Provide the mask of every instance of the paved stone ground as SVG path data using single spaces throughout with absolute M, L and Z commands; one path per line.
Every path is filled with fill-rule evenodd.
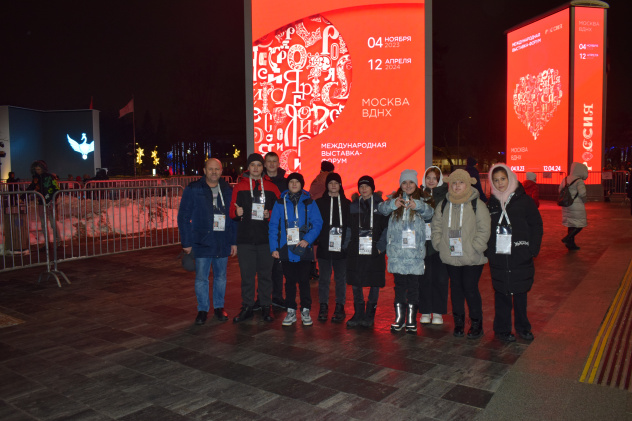
M 388 330 L 393 318 L 392 276 L 387 276 L 387 287 L 382 290 L 374 329 L 349 330 L 342 325 L 317 322 L 317 283 L 312 283 L 314 326 L 281 327 L 282 311 L 273 323 L 262 322 L 258 313 L 252 320 L 238 324 L 210 319 L 205 326 L 195 326 L 196 304 L 193 288 L 193 274 L 182 271 L 177 258 L 179 247 L 169 247 L 61 263 L 60 267 L 73 283 L 59 289 L 52 280 L 37 284 L 40 267 L 0 273 L 0 312 L 26 321 L 22 324 L 0 329 L 0 420 L 102 420 L 258 419 L 262 420 L 331 419 L 361 419 L 470 420 L 481 414 L 503 383 L 503 379 L 526 350 L 537 345 L 539 334 L 607 249 L 607 239 L 631 240 L 629 209 L 616 204 L 589 203 L 590 226 L 576 238 L 582 251 L 568 253 L 559 240 L 564 235 L 559 208 L 545 201 L 540 209 L 546 224 L 543 250 L 537 261 L 536 285 L 529 295 L 530 317 L 536 339 L 531 345 L 521 340 L 509 345 L 492 339 L 493 295 L 488 267 L 481 278 L 486 334 L 480 341 L 452 337 L 452 318 L 448 316 L 444 326 L 424 326 L 417 335 L 393 334 Z M 239 311 L 240 297 L 237 258 L 229 260 L 226 308 L 231 318 Z M 347 295 L 347 313 L 352 312 L 350 288 Z

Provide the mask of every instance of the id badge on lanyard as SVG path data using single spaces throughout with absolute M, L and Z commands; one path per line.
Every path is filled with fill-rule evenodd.
M 338 206 L 340 227 L 331 227 L 329 233 L 329 245 L 328 250 L 332 252 L 341 252 L 342 248 L 342 235 L 343 225 L 341 207 L 341 201 L 338 197 Z M 329 225 L 331 226 L 333 222 L 333 197 L 331 197 L 330 202 L 330 214 Z
M 464 207 L 461 203 L 460 210 L 460 216 L 459 229 L 449 229 L 449 241 L 450 255 L 456 257 L 463 256 L 463 249 L 462 234 L 461 230 L 463 215 Z M 450 203 L 449 216 L 449 221 L 448 226 L 451 227 L 452 211 L 452 203 Z
M 512 230 L 506 210 L 503 210 L 496 229 L 496 254 L 511 255 L 512 235 Z M 501 225 L 504 216 L 507 220 L 507 225 Z
M 431 239 L 431 223 L 425 223 L 425 239 L 426 241 L 430 241 Z
M 410 227 L 409 215 L 409 211 L 407 208 L 402 215 L 402 219 L 405 221 L 402 233 L 402 243 L 401 245 L 403 249 L 412 249 L 416 248 L 415 230 Z
M 286 225 L 286 237 L 287 245 L 290 246 L 297 245 L 300 241 L 300 234 L 298 214 L 298 204 L 295 208 L 295 220 L 290 223 L 288 219 L 287 204 L 285 197 L 283 199 L 285 219 Z
M 223 213 L 218 213 L 222 211 L 217 207 L 215 207 L 214 212 L 213 231 L 225 231 L 226 217 Z M 218 190 L 218 195 L 220 198 L 222 203 L 222 207 L 225 208 L 223 197 L 221 190 Z
M 372 238 L 373 218 L 373 198 L 371 195 L 370 218 L 370 229 L 366 230 L 361 228 L 361 212 L 358 217 L 359 225 L 359 255 L 372 255 L 373 242 Z M 360 205 L 358 202 L 358 206 L 360 210 Z
M 251 197 L 253 201 L 252 207 L 251 218 L 253 220 L 259 220 L 264 221 L 265 201 L 265 197 L 263 187 L 263 179 L 260 183 L 261 187 L 261 195 L 257 198 L 254 197 L 252 185 L 252 178 L 250 181 Z

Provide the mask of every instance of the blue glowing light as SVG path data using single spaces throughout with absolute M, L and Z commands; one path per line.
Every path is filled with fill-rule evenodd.
M 73 150 L 77 152 L 82 154 L 82 158 L 87 161 L 87 154 L 94 151 L 94 141 L 87 143 L 87 137 L 85 133 L 82 134 L 81 140 L 84 142 L 80 144 L 74 140 L 67 134 L 67 138 L 69 143 Z

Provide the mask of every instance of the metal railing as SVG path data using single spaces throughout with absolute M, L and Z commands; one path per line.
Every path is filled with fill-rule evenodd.
M 99 180 L 90 180 L 85 183 L 84 188 L 88 189 L 99 188 L 115 188 L 119 189 L 124 188 L 147 187 L 167 186 L 165 179 L 157 178 L 151 178 L 149 179 L 121 179 Z
M 54 234 L 55 244 L 62 245 L 53 250 L 53 264 L 56 271 L 60 261 L 98 256 L 155 247 L 178 244 L 180 240 L 177 224 L 177 214 L 183 190 L 181 186 L 157 186 L 151 187 L 82 189 L 72 190 L 61 190 L 55 193 L 53 199 L 56 203 L 53 216 L 59 228 Z
M 52 207 L 45 205 L 45 199 L 40 193 L 32 191 L 24 192 L 0 192 L 0 209 L 2 209 L 0 216 L 0 256 L 1 260 L 0 272 L 23 268 L 45 265 L 47 269 L 40 274 L 38 282 L 45 278 L 54 277 L 61 288 L 59 274 L 52 270 L 52 263 L 50 257 L 49 240 L 52 236 L 51 229 L 55 226 L 52 217 Z M 69 284 L 70 282 L 64 275 L 60 274 Z

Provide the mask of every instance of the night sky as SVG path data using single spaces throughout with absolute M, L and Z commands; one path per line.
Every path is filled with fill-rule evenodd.
M 183 0 L 179 1 L 2 1 L 2 41 L 0 45 L 0 104 L 44 110 L 87 109 L 93 96 L 94 108 L 101 111 L 101 139 L 104 167 L 131 139 L 131 118 L 118 119 L 118 111 L 135 95 L 137 140 L 160 131 L 163 141 L 208 141 L 240 144 L 245 151 L 245 113 L 243 7 L 240 1 Z M 453 147 L 456 143 L 457 122 L 468 115 L 473 119 L 461 124 L 462 137 L 470 147 L 485 155 L 504 150 L 506 45 L 504 31 L 526 20 L 555 8 L 564 3 L 550 0 L 435 0 L 433 4 L 434 137 L 434 145 Z M 618 146 L 632 145 L 632 58 L 631 1 L 611 0 L 608 15 L 608 76 L 606 144 Z

